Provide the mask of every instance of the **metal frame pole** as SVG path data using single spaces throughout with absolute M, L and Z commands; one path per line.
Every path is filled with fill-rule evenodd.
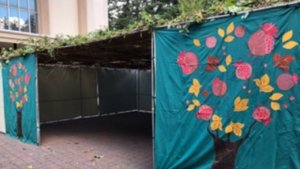
M 140 111 L 140 67 L 138 64 L 137 75 L 137 108 L 136 108 L 139 113 Z
M 155 32 L 152 32 L 151 41 L 151 49 L 152 47 L 151 54 L 151 79 L 152 85 L 151 83 L 152 95 L 151 93 L 152 97 L 152 144 L 153 162 L 153 168 L 155 168 L 155 110 L 156 92 L 155 87 L 156 81 L 155 77 L 156 73 L 156 62 L 155 41 Z
M 36 93 L 36 119 L 37 135 L 37 142 L 38 146 L 40 143 L 40 139 L 41 141 L 40 136 L 41 138 L 40 134 L 41 136 L 40 129 L 40 116 L 39 101 L 39 93 L 38 78 L 38 57 L 35 53 L 36 65 L 36 73 L 35 77 Z
M 95 67 L 96 71 L 96 83 L 97 91 L 96 89 L 97 93 L 97 104 L 98 116 L 101 116 L 100 105 L 100 85 L 99 80 L 100 82 L 99 75 L 100 67 L 97 63 Z

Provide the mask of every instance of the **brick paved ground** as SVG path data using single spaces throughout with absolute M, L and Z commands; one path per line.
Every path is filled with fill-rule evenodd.
M 0 134 L 0 169 L 152 169 L 152 152 L 151 129 L 151 115 L 147 114 L 134 114 L 133 113 L 115 116 L 80 120 L 42 126 L 42 144 L 38 146 L 24 144 Z

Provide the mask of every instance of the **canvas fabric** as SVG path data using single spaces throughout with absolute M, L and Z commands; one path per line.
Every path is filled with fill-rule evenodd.
M 4 64 L 2 69 L 3 73 L 3 83 L 5 110 L 5 114 L 6 134 L 12 137 L 23 141 L 28 143 L 37 144 L 38 142 L 38 138 L 36 100 L 36 79 L 37 75 L 36 68 L 36 58 L 34 54 L 33 54 L 22 57 L 12 58 L 8 63 Z
M 299 45 L 300 31 L 300 9 L 296 6 L 291 6 L 271 9 L 218 19 L 200 24 L 195 24 L 189 27 L 189 32 L 184 32 L 173 28 L 169 29 L 165 28 L 157 29 L 154 33 L 155 39 L 156 75 L 155 144 L 155 169 L 287 169 L 295 169 L 300 168 L 300 87 L 298 81 L 300 70 L 300 49 Z

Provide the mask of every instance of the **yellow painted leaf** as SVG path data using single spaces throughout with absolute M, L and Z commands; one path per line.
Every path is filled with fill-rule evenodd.
M 234 40 L 234 36 L 229 35 L 227 36 L 226 37 L 224 41 L 230 43 L 228 42 L 232 42 Z
M 220 121 L 214 121 L 210 124 L 211 130 L 216 131 L 214 130 L 218 130 L 222 131 L 222 122 Z
M 259 88 L 261 92 L 269 93 L 273 91 L 274 89 L 270 84 L 269 86 L 270 81 L 269 76 L 266 74 L 264 75 L 259 79 L 254 79 L 254 83 L 255 82 L 257 87 Z
M 21 102 L 16 102 L 16 107 L 18 108 L 22 108 L 23 107 L 23 103 L 20 101 Z
M 20 102 L 16 102 L 16 107 L 19 108 L 20 108 Z
M 232 21 L 228 26 L 226 32 L 228 34 L 232 33 L 233 32 L 235 27 L 234 28 L 234 24 Z
M 198 39 L 194 39 L 193 41 L 194 45 L 198 47 L 202 45 L 201 44 L 199 40 Z
M 227 134 L 232 132 L 233 131 L 232 124 L 229 124 L 225 129 L 225 133 Z
M 200 92 L 199 88 L 194 87 L 196 86 L 191 86 L 189 89 L 189 93 L 194 94 L 196 96 L 198 96 Z
M 221 66 L 218 66 L 219 71 L 222 72 L 226 72 L 227 70 L 225 66 L 223 65 L 219 65 Z
M 219 28 L 218 31 L 219 36 L 223 38 L 225 35 L 225 31 L 221 28 Z
M 231 122 L 229 126 L 231 126 L 229 128 L 229 132 L 231 129 L 231 133 L 232 131 L 235 135 L 240 137 L 242 134 L 242 129 L 244 126 L 244 124 L 238 122 L 236 123 Z
M 217 115 L 213 115 L 211 124 L 211 128 L 213 131 L 218 129 L 218 130 L 222 131 L 223 130 L 222 127 L 223 123 L 222 125 L 222 118 Z
M 237 110 L 242 111 L 243 111 L 248 109 L 248 105 L 249 99 L 242 99 L 239 104 L 239 109 Z
M 236 105 L 241 101 L 241 98 L 239 97 L 237 97 L 234 102 L 235 106 Z
M 268 85 L 270 81 L 269 76 L 266 74 L 262 76 L 261 80 L 261 84 L 264 85 Z
M 271 85 L 268 85 L 260 87 L 260 91 L 267 93 L 269 93 L 273 91 L 274 89 Z
M 291 49 L 298 45 L 299 44 L 295 41 L 290 41 L 286 43 L 285 43 L 283 47 L 286 49 Z
M 196 106 L 200 106 L 200 102 L 198 100 L 194 99 L 193 102 L 194 105 Z
M 240 137 L 242 134 L 242 129 L 240 128 L 235 127 L 234 129 L 233 127 L 233 132 L 235 135 Z
M 244 124 L 242 123 L 236 122 L 238 123 L 233 123 L 234 127 L 241 128 L 245 127 L 244 126 Z
M 211 122 L 210 127 L 212 128 L 210 129 L 214 131 L 218 129 L 218 123 L 216 122 Z
M 187 111 L 191 111 L 194 110 L 195 106 L 194 104 L 190 104 L 187 109 Z
M 271 106 L 272 110 L 276 111 L 279 110 L 280 110 L 280 104 L 276 102 L 271 102 Z
M 248 109 L 248 105 L 249 99 L 240 99 L 239 97 L 237 98 L 236 98 L 234 107 L 234 111 L 239 112 L 240 112 L 244 111 Z M 238 101 L 236 100 L 239 99 Z
M 24 86 L 23 92 L 26 93 L 28 91 L 26 86 L 25 88 Z
M 262 87 L 261 80 L 259 79 L 254 79 L 253 81 L 255 82 L 256 86 L 260 87 L 261 85 Z
M 270 99 L 274 101 L 276 101 L 282 98 L 284 96 L 280 93 L 274 93 L 271 97 L 270 95 Z
M 293 35 L 293 31 L 291 30 L 287 32 L 283 35 L 282 40 L 282 42 L 285 42 L 291 39 Z
M 198 96 L 200 92 L 201 85 L 197 79 L 193 79 L 193 83 L 189 89 L 189 91 L 188 92 L 195 95 L 196 96 Z
M 213 115 L 212 120 L 215 121 L 221 121 L 223 119 L 217 115 Z
M 198 86 L 196 87 L 200 86 L 200 82 L 196 79 L 193 79 L 193 85 Z
M 225 62 L 226 60 L 226 64 L 227 66 L 231 64 L 232 62 L 232 57 L 233 56 L 229 55 L 227 56 Z

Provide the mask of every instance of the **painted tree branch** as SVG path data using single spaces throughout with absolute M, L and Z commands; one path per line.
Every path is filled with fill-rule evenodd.
M 242 140 L 242 142 L 246 140 L 250 135 L 252 129 L 257 122 L 258 121 L 254 121 L 254 123 L 253 121 L 249 128 L 246 135 L 245 136 Z
M 213 137 L 215 140 L 216 137 L 210 130 L 208 126 L 207 129 L 207 130 L 211 137 Z

